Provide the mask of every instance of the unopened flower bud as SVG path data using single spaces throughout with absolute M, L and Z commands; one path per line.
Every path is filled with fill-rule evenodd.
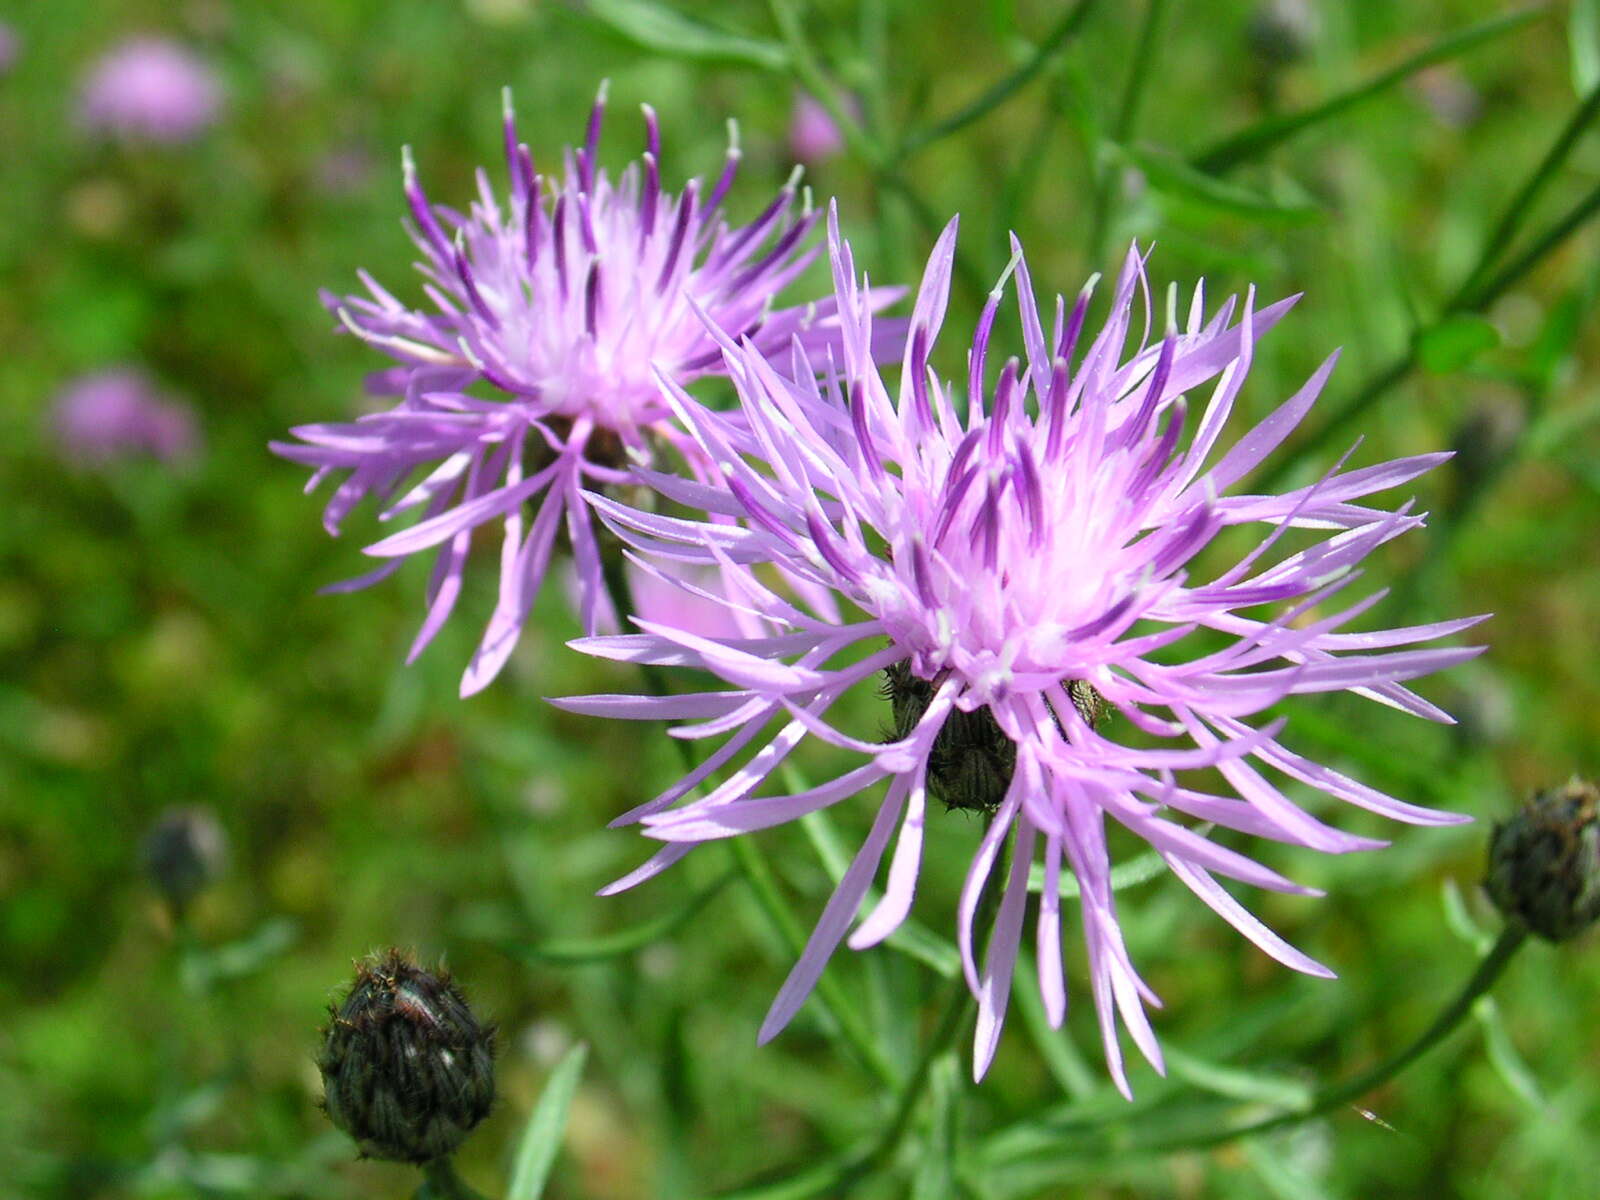
M 494 1025 L 481 1025 L 448 975 L 426 971 L 396 949 L 357 965 L 356 981 L 342 1004 L 332 1006 L 318 1064 L 323 1078 L 326 1110 L 332 1122 L 356 1141 L 364 1156 L 420 1164 L 450 1155 L 491 1109 L 494 1097 Z
M 227 861 L 227 837 L 212 812 L 204 807 L 172 808 L 164 813 L 146 835 L 143 842 L 143 862 L 148 877 L 176 915 L 181 917 L 195 897 L 222 874 Z
M 1250 20 L 1247 31 L 1247 39 L 1251 49 L 1263 62 L 1271 66 L 1282 66 L 1305 57 L 1317 40 L 1321 27 L 1320 16 L 1311 0 L 1265 0 L 1256 9 Z
M 1575 778 L 1563 786 L 1540 793 L 1514 817 L 1496 826 L 1491 839 L 1488 877 L 1484 885 L 1495 904 L 1507 918 L 1520 921 L 1532 931 L 1552 941 L 1563 941 L 1582 931 L 1600 917 L 1600 790 L 1591 782 Z

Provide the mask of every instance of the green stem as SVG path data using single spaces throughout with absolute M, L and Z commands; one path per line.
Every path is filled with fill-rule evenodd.
M 959 976 L 947 984 L 944 1005 L 938 1022 L 910 1076 L 902 1087 L 889 1121 L 872 1147 L 843 1171 L 839 1180 L 839 1194 L 847 1194 L 851 1184 L 889 1163 L 904 1139 L 931 1075 L 933 1065 L 948 1049 L 974 1008 L 974 1002 L 963 978 Z
M 824 108 L 835 123 L 848 147 L 877 173 L 887 167 L 886 155 L 840 98 L 839 91 L 823 71 L 805 35 L 799 14 L 791 0 L 769 0 L 769 11 L 790 55 L 791 70 L 796 79 Z
M 1485 283 L 1475 287 L 1465 283 L 1447 304 L 1440 318 L 1463 313 L 1478 312 L 1488 307 L 1600 211 L 1600 186 L 1595 187 L 1523 252 Z M 1269 492 L 1326 440 L 1359 420 L 1394 386 L 1407 377 L 1418 362 L 1414 344 L 1373 377 L 1358 392 L 1347 400 L 1313 433 L 1278 458 L 1252 484 L 1257 491 Z
M 911 133 L 902 141 L 894 160 L 899 162 L 987 115 L 1032 81 L 1077 32 L 1093 7 L 1096 0 L 1078 0 L 1077 4 L 1067 11 L 1020 67 L 997 82 L 976 99 L 953 114 L 918 132 Z
M 803 951 L 806 939 L 802 926 L 784 901 L 770 867 L 750 837 L 738 836 L 727 839 L 735 867 L 753 894 L 761 910 L 791 953 L 798 957 Z M 815 995 L 855 1054 L 879 1081 L 889 1086 L 897 1085 L 900 1077 L 834 979 L 824 972 L 816 984 Z M 634 610 L 631 590 L 619 556 L 605 555 L 603 578 L 620 623 Z M 649 691 L 658 696 L 670 694 L 666 678 L 658 667 L 641 666 Z M 698 766 L 692 745 L 684 739 L 672 738 L 687 771 Z
M 1194 155 L 1189 162 L 1198 170 L 1218 175 L 1261 154 L 1301 131 L 1340 114 L 1377 95 L 1424 68 L 1459 55 L 1476 46 L 1522 26 L 1550 11 L 1546 3 L 1479 23 L 1448 36 L 1385 71 L 1311 108 L 1267 118 Z
M 1452 303 L 1462 303 L 1500 254 L 1511 245 L 1525 218 L 1541 193 L 1565 161 L 1579 138 L 1600 112 L 1600 85 L 1596 85 L 1575 111 L 1543 158 L 1507 206 L 1492 232 L 1485 241 L 1479 260 L 1458 291 Z
M 736 836 L 726 840 L 735 863 L 761 909 L 792 955 L 798 957 L 805 948 L 806 936 L 799 922 L 784 901 L 771 867 L 749 836 Z M 858 1008 L 847 1000 L 834 977 L 824 971 L 815 986 L 814 995 L 837 1026 L 854 1053 L 880 1082 L 891 1087 L 898 1085 L 899 1075 L 858 1015 Z
M 1389 1058 L 1350 1079 L 1319 1090 L 1308 1108 L 1199 1136 L 1143 1145 L 1137 1149 L 1161 1152 L 1203 1148 L 1296 1125 L 1358 1099 L 1395 1076 L 1444 1039 L 1468 1016 L 1477 1000 L 1488 992 L 1526 940 L 1527 930 L 1519 924 L 1508 924 L 1460 991 L 1417 1039 Z
M 1134 132 L 1150 72 L 1157 37 L 1169 0 L 1149 0 L 1140 29 L 1120 103 L 1111 128 L 1111 141 L 1120 146 L 1125 144 Z M 1097 264 L 1103 256 L 1110 212 L 1119 191 L 1121 160 L 1107 163 L 1102 159 L 1100 176 L 1094 197 L 1089 243 L 1090 261 Z
M 454 1168 L 452 1160 L 448 1157 L 441 1157 L 423 1166 L 425 1182 L 417 1194 L 417 1200 L 487 1200 L 484 1196 L 464 1182 Z

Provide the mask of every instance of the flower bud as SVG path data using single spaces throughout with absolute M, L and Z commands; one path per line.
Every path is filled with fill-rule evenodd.
M 1495 904 L 1508 919 L 1520 921 L 1532 931 L 1554 942 L 1569 939 L 1600 918 L 1600 792 L 1593 783 L 1575 778 L 1563 786 L 1540 793 L 1514 817 L 1496 826 L 1491 839 L 1488 877 L 1484 885 Z
M 494 1025 L 481 1025 L 448 975 L 424 970 L 396 949 L 358 964 L 355 983 L 341 1005 L 332 1006 L 318 1063 L 323 1078 L 325 1108 L 332 1122 L 356 1141 L 364 1156 L 420 1164 L 450 1155 L 491 1109 L 494 1096 Z
M 1318 39 L 1321 29 L 1320 15 L 1310 0 L 1266 0 L 1257 7 L 1247 27 L 1247 40 L 1252 51 L 1262 62 L 1272 67 L 1280 67 L 1306 57 Z
M 211 810 L 201 807 L 167 809 L 145 836 L 142 849 L 143 862 L 148 877 L 177 916 L 181 917 L 195 897 L 222 874 L 227 861 L 227 838 Z

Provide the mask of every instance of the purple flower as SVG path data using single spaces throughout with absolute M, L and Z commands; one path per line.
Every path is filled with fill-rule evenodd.
M 788 131 L 789 146 L 794 158 L 804 162 L 815 162 L 837 155 L 844 145 L 838 126 L 825 108 L 811 96 L 801 93 L 796 96 Z
M 199 450 L 199 434 L 191 411 L 181 404 L 162 398 L 142 372 L 124 367 L 84 376 L 70 384 L 55 401 L 50 418 L 63 458 L 85 466 L 103 466 L 119 458 L 148 455 L 170 463 L 191 457 Z
M 850 254 L 830 219 L 830 249 L 845 334 L 841 373 L 777 372 L 751 344 L 722 342 L 745 423 L 704 409 L 670 386 L 677 411 L 727 479 L 724 492 L 659 478 L 664 495 L 715 515 L 705 522 L 652 514 L 596 497 L 600 514 L 634 545 L 664 559 L 720 567 L 729 601 L 778 623 L 771 637 L 702 638 L 640 620 L 643 634 L 585 639 L 578 647 L 599 657 L 706 669 L 729 689 L 666 697 L 600 696 L 558 701 L 570 710 L 623 718 L 681 719 L 684 737 L 729 736 L 701 769 L 625 817 L 668 845 L 611 892 L 653 876 L 699 844 L 785 823 L 888 782 L 872 825 L 760 1030 L 765 1041 L 792 1019 L 861 906 L 898 829 L 884 892 L 848 940 L 857 950 L 884 939 L 911 908 L 930 796 L 988 817 L 959 902 L 958 941 L 967 981 L 979 1002 L 973 1072 L 981 1077 L 996 1050 L 1028 901 L 1030 869 L 1038 872 L 1038 983 L 1052 1023 L 1065 1017 L 1060 894 L 1064 869 L 1077 880 L 1091 992 L 1112 1077 L 1127 1092 L 1115 1019 L 1158 1070 L 1162 1059 L 1143 1006 L 1157 1002 L 1124 948 L 1109 877 L 1108 820 L 1146 841 L 1191 891 L 1271 956 L 1308 974 L 1332 974 L 1269 930 L 1218 883 L 1217 875 L 1282 892 L 1309 891 L 1205 835 L 1207 824 L 1334 854 L 1383 844 L 1329 826 L 1280 789 L 1287 778 L 1305 799 L 1333 797 L 1402 821 L 1438 825 L 1463 819 L 1391 798 L 1293 752 L 1277 740 L 1283 723 L 1249 721 L 1291 694 L 1347 690 L 1423 718 L 1450 720 L 1402 682 L 1474 656 L 1476 648 L 1406 648 L 1465 630 L 1475 619 L 1369 632 L 1346 631 L 1380 596 L 1330 608 L 1366 554 L 1424 521 L 1408 503 L 1392 512 L 1359 504 L 1364 496 L 1409 482 L 1448 456 L 1434 453 L 1350 470 L 1342 459 L 1316 483 L 1276 496 L 1232 491 L 1304 418 L 1335 362 L 1331 356 L 1299 392 L 1225 450 L 1221 439 L 1260 338 L 1290 309 L 1293 298 L 1257 310 L 1254 291 L 1209 313 L 1199 286 L 1180 328 L 1174 289 L 1165 337 L 1125 355 L 1137 295 L 1149 296 L 1143 257 L 1130 251 L 1105 325 L 1076 364 L 1092 282 L 1069 308 L 1058 296 L 1048 334 L 1019 248 L 980 316 L 969 355 L 967 416 L 928 367 L 948 295 L 957 223 L 936 244 L 917 299 L 896 396 L 870 360 L 871 320 Z M 863 755 L 862 765 L 796 795 L 756 796 L 762 784 L 806 735 Z M 859 739 L 829 725 L 827 710 L 852 687 L 886 674 L 895 730 L 886 743 Z M 859 608 L 859 620 L 821 618 L 766 588 L 761 566 L 772 562 Z M 1006 361 L 990 388 L 988 350 L 1005 280 L 1015 271 L 1025 361 Z M 1195 560 L 1220 532 L 1238 527 L 1256 531 L 1255 546 L 1216 575 Z M 975 927 L 986 888 L 998 894 L 986 955 L 978 962 Z M 724 764 L 754 747 L 741 766 L 702 798 L 673 806 Z M 991 881 L 1008 837 L 1010 863 Z M 1220 776 L 1232 794 L 1207 791 Z
M 126 40 L 97 61 L 82 87 L 78 114 L 85 128 L 112 136 L 171 143 L 189 141 L 216 121 L 222 102 L 221 86 L 212 66 L 175 41 L 143 35 Z
M 427 615 L 410 652 L 413 660 L 440 629 L 456 601 L 473 529 L 492 521 L 504 524 L 498 604 L 461 684 L 463 696 L 487 686 L 508 659 L 563 529 L 577 563 L 582 624 L 592 633 L 611 615 L 584 488 L 629 483 L 633 468 L 669 447 L 704 471 L 692 442 L 678 428 L 656 382 L 657 373 L 679 384 L 723 371 L 721 351 L 707 330 L 706 318 L 770 351 L 796 343 L 813 351 L 840 339 L 833 300 L 800 308 L 774 308 L 774 296 L 804 270 L 818 250 L 802 246 L 820 216 L 797 206 L 799 170 L 752 224 L 732 227 L 718 215 L 740 162 L 736 139 L 709 195 L 692 179 L 679 197 L 661 190 L 659 132 L 654 111 L 644 106 L 647 151 L 614 182 L 595 166 L 606 93 L 602 87 L 583 148 L 566 153 L 560 180 L 537 176 L 506 99 L 504 134 L 511 179 L 510 198 L 499 201 L 482 171 L 476 200 L 466 214 L 429 204 L 405 155 L 405 183 L 430 309 L 410 309 L 363 272 L 368 295 L 325 299 L 347 329 L 400 364 L 379 376 L 376 388 L 403 396 L 394 408 L 352 422 L 295 428 L 303 444 L 274 443 L 275 452 L 315 469 L 312 486 L 333 472 L 349 471 L 325 509 L 324 524 L 335 535 L 348 512 L 368 495 L 383 502 L 414 481 L 381 516 L 420 511 L 421 521 L 367 548 L 387 565 L 336 590 L 365 586 L 391 573 L 407 555 L 438 549 Z M 899 293 L 882 290 L 867 302 L 879 307 Z M 487 398 L 464 389 L 487 384 Z

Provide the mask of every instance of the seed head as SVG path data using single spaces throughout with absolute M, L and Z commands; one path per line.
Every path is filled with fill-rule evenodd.
M 318 1063 L 323 1078 L 326 1110 L 332 1122 L 356 1141 L 364 1156 L 420 1164 L 451 1154 L 491 1109 L 494 1097 L 494 1025 L 481 1025 L 448 974 L 427 971 L 396 949 L 358 964 L 355 982 L 342 1004 L 332 1006 Z
M 1514 817 L 1496 826 L 1490 842 L 1488 877 L 1484 885 L 1495 904 L 1508 919 L 1518 920 L 1549 941 L 1564 941 L 1581 932 L 1600 917 L 1600 790 L 1591 782 L 1575 778 L 1563 786 L 1540 793 Z

